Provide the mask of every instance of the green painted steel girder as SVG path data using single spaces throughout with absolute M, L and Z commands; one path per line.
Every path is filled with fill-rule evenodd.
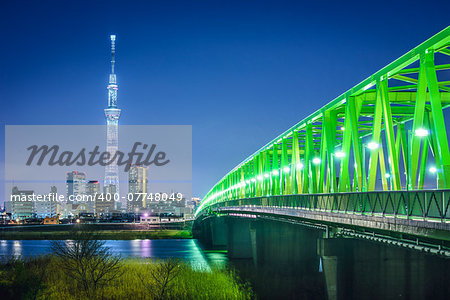
M 450 81 L 440 80 L 442 72 L 450 72 L 450 30 L 449 26 L 341 95 L 287 130 L 250 156 L 224 176 L 206 195 L 196 212 L 196 216 L 213 204 L 236 200 L 281 195 L 333 193 L 384 190 L 406 190 L 423 189 L 431 152 L 436 170 L 437 188 L 450 188 L 450 154 L 443 110 L 450 105 Z M 435 58 L 436 53 L 440 53 L 439 64 Z

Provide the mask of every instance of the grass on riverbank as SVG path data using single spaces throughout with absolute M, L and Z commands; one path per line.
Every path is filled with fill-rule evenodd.
M 188 239 L 192 238 L 192 233 L 187 230 L 102 230 L 96 232 L 97 239 L 106 240 L 122 240 L 145 239 Z M 5 231 L 0 233 L 0 240 L 64 240 L 73 238 L 73 231 Z
M 1 299 L 249 299 L 253 298 L 253 293 L 247 284 L 241 284 L 239 278 L 233 271 L 222 269 L 205 270 L 193 269 L 188 263 L 176 261 L 176 272 L 171 282 L 167 285 L 163 296 L 157 294 L 153 291 L 160 291 L 161 267 L 165 262 L 161 260 L 139 259 L 125 259 L 120 262 L 121 275 L 96 292 L 96 296 L 87 297 L 82 291 L 82 286 L 71 278 L 59 267 L 58 258 L 51 256 L 47 256 L 20 260 L 10 260 L 0 264 L 0 294 L 4 295 Z

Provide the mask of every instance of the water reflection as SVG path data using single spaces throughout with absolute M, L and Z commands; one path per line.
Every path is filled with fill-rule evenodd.
M 105 246 L 109 247 L 112 253 L 124 257 L 149 258 L 160 258 L 162 259 L 172 257 L 179 258 L 190 262 L 194 268 L 208 269 L 211 264 L 223 266 L 227 263 L 226 253 L 220 252 L 204 252 L 198 241 L 194 239 L 171 239 L 151 240 L 147 239 L 143 240 L 135 239 L 137 240 L 107 240 Z M 49 254 L 51 241 L 47 240 L 0 240 L 0 257 L 17 256 L 32 256 Z M 70 242 L 68 239 L 66 242 Z
M 20 242 L 18 241 L 14 241 L 13 246 L 13 252 L 15 256 L 20 255 L 22 251 L 22 246 Z
M 147 239 L 146 240 L 142 240 L 141 245 L 141 256 L 144 257 L 151 257 L 151 248 L 152 250 L 151 244 L 151 240 Z

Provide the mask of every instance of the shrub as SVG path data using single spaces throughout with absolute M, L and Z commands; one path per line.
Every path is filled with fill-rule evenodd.
M 181 263 L 178 259 L 170 258 L 160 262 L 155 262 L 153 268 L 149 268 L 150 264 L 147 264 L 146 273 L 149 273 L 152 280 L 147 280 L 145 275 L 139 273 L 138 276 L 146 290 L 152 294 L 155 299 L 166 299 L 168 295 L 173 288 L 174 280 L 179 274 L 182 268 Z
M 52 252 L 57 258 L 57 266 L 66 273 L 66 279 L 75 281 L 82 289 L 85 294 L 90 298 L 95 296 L 102 288 L 115 279 L 121 276 L 122 272 L 120 262 L 120 257 L 113 256 L 108 248 L 104 247 L 105 241 L 97 240 L 94 233 L 84 230 L 80 230 L 74 233 L 74 239 L 69 241 L 52 241 L 51 246 Z
M 37 299 L 40 294 L 45 288 L 44 280 L 46 275 L 49 257 L 42 257 L 18 258 L 13 256 L 3 260 L 0 264 L 0 295 L 2 295 L 2 299 Z

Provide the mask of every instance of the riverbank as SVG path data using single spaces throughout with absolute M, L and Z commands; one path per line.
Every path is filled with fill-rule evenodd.
M 123 240 L 146 239 L 192 239 L 192 232 L 188 230 L 157 229 L 151 229 L 149 230 L 101 230 L 95 232 L 96 238 L 102 240 Z M 0 240 L 62 240 L 71 239 L 75 236 L 73 230 L 65 231 L 42 231 L 37 228 L 33 231 L 30 230 L 26 231 L 0 231 Z
M 103 271 L 106 268 L 94 269 L 87 268 L 85 272 L 93 272 L 76 276 L 72 276 L 74 266 L 64 259 L 52 255 L 17 259 L 12 258 L 0 263 L 0 294 L 7 299 L 251 299 L 255 297 L 248 283 L 243 283 L 233 270 L 214 268 L 210 270 L 195 269 L 186 262 L 172 259 L 166 260 L 136 259 L 120 259 L 117 264 L 112 265 L 108 263 L 114 258 L 108 258 L 104 263 L 108 272 Z M 98 264 L 98 259 L 92 259 L 85 262 Z M 102 277 L 98 276 L 100 271 L 105 273 Z M 102 280 L 92 281 L 99 278 Z

